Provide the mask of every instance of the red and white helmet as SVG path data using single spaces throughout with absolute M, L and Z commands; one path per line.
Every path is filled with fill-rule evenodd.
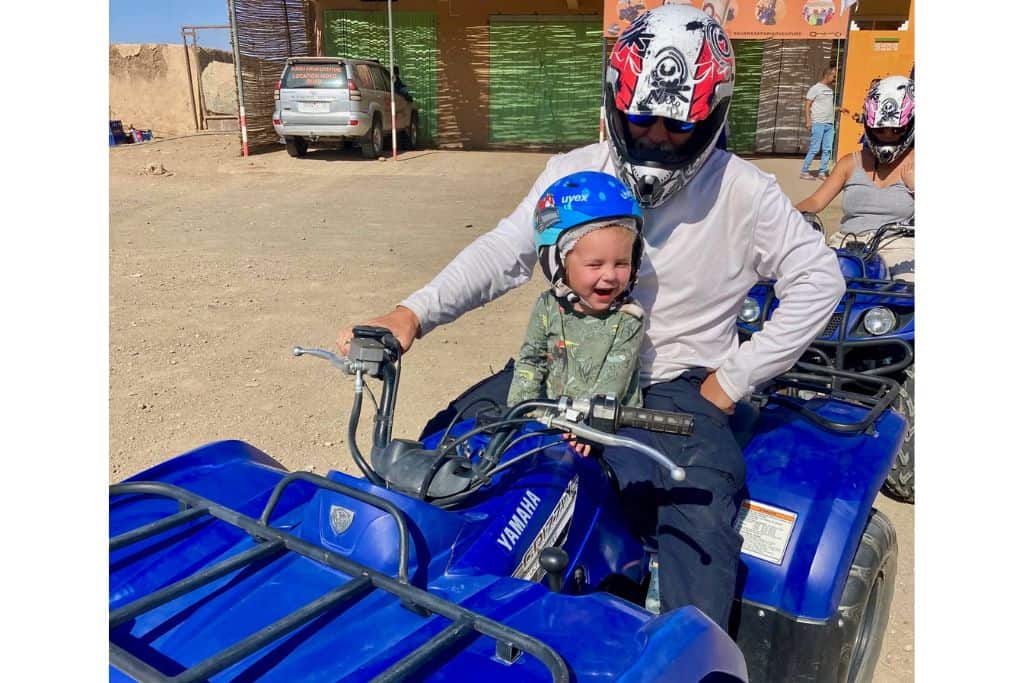
M 890 76 L 881 80 L 868 92 L 864 105 L 864 120 L 866 145 L 880 163 L 887 164 L 898 158 L 914 144 L 914 113 L 915 107 L 914 82 L 903 76 Z M 873 128 L 893 128 L 902 130 L 897 143 L 882 143 L 875 135 Z
M 614 161 L 618 175 L 631 189 L 642 207 L 652 208 L 661 204 L 692 180 L 710 155 L 725 124 L 734 86 L 735 58 L 729 41 L 722 27 L 706 13 L 690 5 L 663 5 L 641 15 L 619 37 L 610 54 L 605 83 L 604 110 L 606 129 L 612 144 Z M 672 151 L 639 148 L 630 137 L 626 115 L 646 115 L 665 117 L 695 124 L 691 137 L 684 145 Z

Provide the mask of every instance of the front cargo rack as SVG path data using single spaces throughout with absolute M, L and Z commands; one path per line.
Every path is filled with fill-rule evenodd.
M 453 623 L 372 679 L 373 683 L 395 683 L 413 678 L 427 665 L 452 654 L 454 648 L 466 645 L 477 633 L 494 639 L 496 657 L 510 664 L 523 652 L 534 657 L 548 669 L 554 683 L 569 683 L 569 672 L 564 659 L 549 646 L 522 632 L 409 584 L 408 530 L 402 511 L 386 499 L 308 472 L 294 472 L 286 476 L 276 485 L 258 521 L 177 486 L 159 482 L 133 482 L 110 485 L 110 496 L 137 495 L 170 498 L 179 502 L 179 512 L 109 539 L 111 552 L 209 515 L 243 530 L 258 542 L 258 546 L 217 563 L 110 612 L 109 631 L 134 618 L 260 559 L 272 559 L 290 551 L 351 576 L 351 580 L 282 618 L 174 676 L 168 676 L 111 641 L 110 660 L 116 668 L 142 682 L 181 683 L 203 681 L 237 663 L 326 612 L 353 604 L 377 589 L 388 593 L 425 618 L 436 613 Z M 269 520 L 285 488 L 294 481 L 305 481 L 318 487 L 346 495 L 387 512 L 395 521 L 400 533 L 398 577 L 390 577 L 374 569 L 269 525 Z

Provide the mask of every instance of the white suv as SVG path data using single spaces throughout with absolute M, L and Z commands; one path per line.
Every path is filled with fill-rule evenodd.
M 391 111 L 389 73 L 378 61 L 331 57 L 293 57 L 287 59 L 275 92 L 274 129 L 283 140 L 290 156 L 303 157 L 310 145 L 336 147 L 346 141 L 358 142 L 365 158 L 376 158 L 383 153 L 385 134 L 391 134 Z M 417 145 L 419 130 L 418 106 L 396 93 L 396 123 L 403 148 L 411 149 Z

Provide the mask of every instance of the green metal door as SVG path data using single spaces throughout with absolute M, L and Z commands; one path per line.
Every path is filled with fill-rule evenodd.
M 728 150 L 737 153 L 753 153 L 755 146 L 755 134 L 757 129 L 764 40 L 734 40 L 732 45 L 736 61 L 736 79 L 729 114 Z
M 401 78 L 405 82 L 419 107 L 421 137 L 435 141 L 437 134 L 437 59 L 436 14 L 431 12 L 396 12 L 393 16 L 395 63 L 399 66 Z M 324 41 L 326 55 L 380 60 L 385 67 L 389 65 L 387 22 L 386 12 L 344 11 L 326 10 L 324 14 Z
M 490 18 L 489 141 L 495 143 L 573 144 L 598 141 L 602 90 L 602 31 L 599 17 L 495 17 Z

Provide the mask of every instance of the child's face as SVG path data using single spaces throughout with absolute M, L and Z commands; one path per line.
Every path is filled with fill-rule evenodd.
M 582 299 L 573 306 L 578 312 L 589 313 L 606 311 L 627 286 L 630 278 L 632 249 L 635 233 L 623 227 L 611 226 L 592 231 L 583 236 L 565 258 L 566 277 L 569 285 Z

